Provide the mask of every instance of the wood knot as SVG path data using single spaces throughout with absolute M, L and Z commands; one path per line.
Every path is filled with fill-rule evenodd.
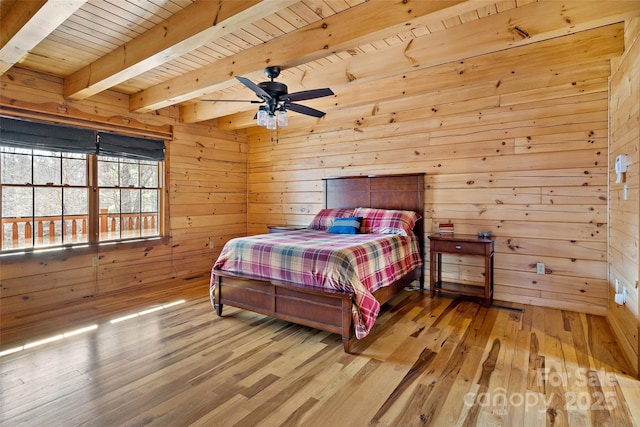
M 521 40 L 530 38 L 530 37 L 529 33 L 522 29 L 517 26 L 515 26 L 512 30 L 515 36 Z

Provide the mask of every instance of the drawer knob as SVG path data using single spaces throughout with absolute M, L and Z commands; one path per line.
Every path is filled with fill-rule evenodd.
M 462 248 L 462 246 L 461 245 L 457 245 L 454 247 L 458 250 L 461 250 Z

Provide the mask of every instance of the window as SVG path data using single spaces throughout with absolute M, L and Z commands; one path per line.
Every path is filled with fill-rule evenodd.
M 164 142 L 44 124 L 0 118 L 0 211 L 1 215 L 0 244 L 3 252 L 36 248 L 146 238 L 160 236 L 162 231 L 162 202 Z
M 160 186 L 160 166 L 158 162 L 116 158 L 110 157 L 98 157 L 98 187 L 100 235 L 101 240 L 116 240 L 126 238 L 134 238 L 158 236 L 160 231 L 159 226 Z
M 89 197 L 86 154 L 60 153 L 0 146 L 0 184 L 2 204 L 2 250 L 68 244 L 88 241 L 87 233 Z

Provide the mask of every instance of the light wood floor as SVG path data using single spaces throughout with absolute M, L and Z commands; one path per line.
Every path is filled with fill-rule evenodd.
M 210 308 L 205 282 L 185 293 L 187 302 L 112 324 L 108 319 L 180 299 L 163 290 L 153 302 L 149 296 L 127 301 L 91 302 L 77 309 L 82 315 L 73 328 L 95 323 L 87 317 L 93 313 L 97 329 L 0 357 L 1 374 L 0 421 L 1 426 L 189 426 L 357 426 L 450 425 L 473 426 L 634 426 L 640 421 L 640 383 L 631 377 L 604 318 L 529 306 L 522 312 L 514 308 L 486 308 L 471 301 L 428 296 L 428 292 L 405 291 L 386 304 L 371 335 L 354 343 L 355 355 L 344 354 L 339 336 L 276 320 L 227 306 L 221 319 Z M 36 321 L 18 333 L 4 330 L 2 350 L 23 343 L 38 325 Z M 49 316 L 47 324 L 55 326 L 55 316 Z

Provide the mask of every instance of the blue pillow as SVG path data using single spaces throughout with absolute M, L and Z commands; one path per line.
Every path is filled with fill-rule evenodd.
M 348 217 L 344 218 L 336 218 L 328 231 L 329 233 L 340 234 L 354 234 L 358 233 L 363 217 Z

